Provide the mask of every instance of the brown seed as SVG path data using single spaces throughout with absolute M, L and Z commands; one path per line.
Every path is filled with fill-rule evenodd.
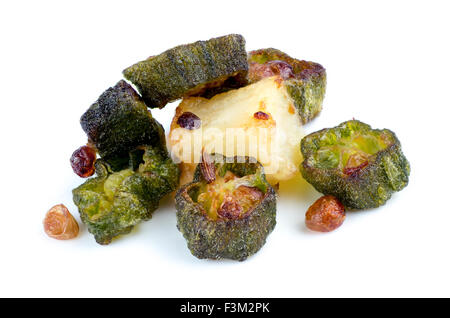
M 255 187 L 251 187 L 243 185 L 240 185 L 235 191 L 234 195 L 243 201 L 246 201 L 251 202 L 250 206 L 253 206 L 253 203 L 261 201 L 263 199 L 264 193 L 257 188 Z
M 260 190 L 254 187 L 250 187 L 241 185 L 230 194 L 225 196 L 224 200 L 220 207 L 217 211 L 218 215 L 226 219 L 233 220 L 241 218 L 245 218 L 260 202 L 263 199 L 264 195 Z
M 79 148 L 75 150 L 70 159 L 70 161 L 73 171 L 79 176 L 83 178 L 89 177 L 94 174 L 95 170 L 94 166 L 96 159 L 96 150 L 91 147 L 86 145 Z
M 45 231 L 47 235 L 53 238 L 60 240 L 66 240 L 74 238 L 78 235 L 79 231 L 79 227 L 77 222 L 64 205 L 60 204 L 52 207 L 47 213 L 43 222 Z
M 314 231 L 325 232 L 329 232 L 334 230 L 340 226 L 344 222 L 345 218 L 345 209 L 342 203 L 335 197 L 330 195 L 326 195 L 321 197 L 310 206 L 306 213 L 305 220 L 306 226 L 310 229 Z
M 207 152 L 203 151 L 202 155 L 202 159 L 200 164 L 200 169 L 203 176 L 205 180 L 208 184 L 213 182 L 216 178 L 215 169 L 215 165 L 211 157 Z
M 177 124 L 181 127 L 186 129 L 191 130 L 197 129 L 201 127 L 201 120 L 198 116 L 191 112 L 185 112 L 177 119 Z
M 222 217 L 223 218 L 231 220 L 238 219 L 241 215 L 243 209 L 239 203 L 235 201 L 233 197 L 229 196 L 225 198 L 225 199 L 218 210 L 217 211 L 218 215 Z
M 344 169 L 344 173 L 349 176 L 355 174 L 356 174 L 368 165 L 368 159 L 366 155 L 358 153 L 357 153 L 350 156 Z

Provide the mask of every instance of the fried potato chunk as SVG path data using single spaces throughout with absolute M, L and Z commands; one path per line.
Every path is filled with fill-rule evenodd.
M 259 161 L 264 167 L 267 178 L 271 184 L 275 184 L 282 180 L 287 180 L 295 176 L 299 171 L 299 165 L 302 159 L 299 144 L 304 135 L 298 111 L 284 85 L 280 85 L 281 76 L 273 76 L 248 86 L 217 95 L 210 99 L 199 97 L 185 98 L 176 109 L 176 113 L 171 125 L 168 142 L 172 157 L 188 166 L 200 162 L 201 153 L 203 149 L 211 153 L 221 153 L 228 157 L 239 156 L 247 156 L 252 157 Z M 188 171 L 193 169 L 183 169 Z

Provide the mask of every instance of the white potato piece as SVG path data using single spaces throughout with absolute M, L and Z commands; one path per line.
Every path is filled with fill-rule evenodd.
M 191 171 L 200 160 L 202 149 L 208 152 L 224 154 L 228 157 L 239 156 L 249 156 L 255 158 L 264 166 L 267 179 L 271 184 L 275 184 L 282 180 L 288 180 L 298 174 L 301 161 L 300 142 L 304 135 L 302 126 L 298 112 L 281 81 L 280 77 L 274 76 L 245 87 L 217 95 L 210 99 L 195 97 L 186 98 L 179 104 L 172 122 L 168 140 L 170 152 L 175 161 L 186 163 L 184 170 Z M 177 120 L 184 112 L 191 112 L 200 118 L 202 124 L 196 129 L 188 129 L 180 127 Z

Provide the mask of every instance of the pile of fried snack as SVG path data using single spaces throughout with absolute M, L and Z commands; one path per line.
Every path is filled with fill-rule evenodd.
M 79 211 L 81 219 L 98 244 L 109 244 L 112 239 L 129 232 L 141 221 L 149 220 L 162 198 L 175 192 L 177 227 L 184 237 L 192 254 L 199 258 L 244 260 L 261 249 L 276 223 L 276 201 L 279 182 L 295 178 L 299 174 L 318 191 L 324 194 L 306 211 L 305 224 L 311 230 L 329 232 L 340 226 L 345 218 L 345 210 L 374 208 L 384 204 L 393 194 L 407 185 L 410 168 L 395 134 L 387 129 L 374 129 L 355 119 L 304 136 L 302 127 L 321 113 L 326 84 L 326 71 L 320 64 L 295 59 L 276 49 L 270 48 L 247 52 L 242 35 L 232 34 L 176 47 L 132 65 L 123 71 L 124 77 L 136 87 L 137 91 L 125 80 L 106 90 L 81 117 L 81 126 L 87 136 L 87 144 L 76 150 L 71 157 L 72 169 L 81 177 L 89 179 L 73 190 L 73 200 Z M 78 235 L 78 224 L 64 205 L 56 205 L 47 213 L 44 223 L 46 234 L 57 239 L 70 239 Z M 176 110 L 167 139 L 163 127 L 153 118 L 149 108 L 159 108 L 182 98 Z

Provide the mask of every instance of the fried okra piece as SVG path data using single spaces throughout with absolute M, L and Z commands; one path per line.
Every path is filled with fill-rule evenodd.
M 136 85 L 143 98 L 149 107 L 164 107 L 167 103 L 186 96 L 193 96 L 205 94 L 209 95 L 219 92 L 222 85 L 229 87 L 240 87 L 247 83 L 246 75 L 248 70 L 247 55 L 245 48 L 245 40 L 240 34 L 229 35 L 179 46 L 168 50 L 156 56 L 152 56 L 127 68 L 123 71 L 124 77 Z
M 173 163 L 164 149 L 149 146 L 141 148 L 133 154 L 134 158 L 141 152 L 140 162 L 135 170 L 131 167 L 115 173 L 108 164 L 102 159 L 97 160 L 96 167 L 97 177 L 92 178 L 73 190 L 73 199 L 79 210 L 81 219 L 86 225 L 90 233 L 92 233 L 99 244 L 109 244 L 113 238 L 119 235 L 129 233 L 135 225 L 144 220 L 150 219 L 154 210 L 158 207 L 160 199 L 177 187 L 179 175 L 178 166 Z M 130 162 L 136 163 L 136 159 L 132 158 Z
M 219 163 L 212 163 L 205 159 L 198 165 L 192 182 L 181 187 L 178 191 L 175 198 L 177 213 L 177 227 L 183 235 L 192 254 L 198 258 L 219 259 L 224 258 L 242 261 L 258 251 L 265 243 L 267 237 L 274 228 L 276 223 L 276 194 L 265 178 L 262 166 L 258 163 L 251 162 L 250 157 L 232 158 L 226 159 L 222 156 L 215 156 L 224 159 Z
M 292 100 L 300 115 L 302 123 L 307 123 L 317 116 L 321 112 L 326 86 L 326 70 L 318 63 L 295 59 L 277 49 L 269 48 L 249 52 L 248 56 L 249 68 L 248 78 L 250 83 L 254 83 L 266 77 L 279 76 L 279 84 L 285 86 L 288 94 Z
M 145 103 L 133 88 L 126 81 L 121 80 L 113 87 L 106 90 L 99 98 L 82 116 L 80 122 L 83 129 L 87 135 L 90 143 L 95 147 L 101 157 L 114 159 L 119 158 L 127 158 L 129 151 L 140 145 L 145 145 L 160 146 L 164 144 L 164 131 L 162 127 L 152 116 Z
M 402 152 L 400 142 L 392 131 L 385 129 L 373 129 L 368 125 L 356 120 L 352 120 L 342 123 L 336 127 L 318 131 L 303 138 L 301 144 L 301 149 L 304 159 L 300 167 L 303 177 L 320 192 L 326 195 L 332 195 L 336 197 L 348 208 L 358 209 L 373 208 L 382 205 L 391 197 L 393 193 L 402 189 L 407 186 L 410 172 L 410 164 Z

